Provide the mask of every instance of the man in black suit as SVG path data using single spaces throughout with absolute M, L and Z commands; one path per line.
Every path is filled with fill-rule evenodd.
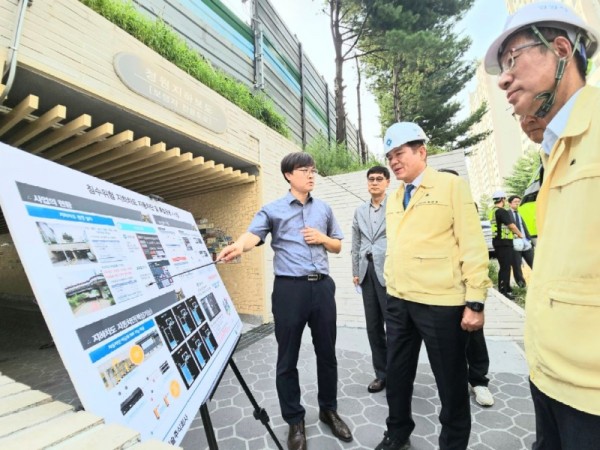
M 517 284 L 521 287 L 525 287 L 526 283 L 521 268 L 523 258 L 532 270 L 533 268 L 533 264 L 534 252 L 530 234 L 524 221 L 518 212 L 518 208 L 521 202 L 521 196 L 513 195 L 508 198 L 508 202 L 510 207 L 509 213 L 514 221 L 517 227 L 525 237 L 525 248 L 521 251 L 515 250 L 513 253 L 513 275 Z

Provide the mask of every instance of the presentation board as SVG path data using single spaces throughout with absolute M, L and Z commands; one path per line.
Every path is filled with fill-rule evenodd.
M 179 445 L 201 405 L 207 400 L 225 367 L 239 338 L 242 324 L 190 213 L 0 143 L 0 204 L 29 281 L 61 357 L 85 409 L 104 418 L 107 423 L 116 422 L 140 431 L 142 439 L 152 438 Z

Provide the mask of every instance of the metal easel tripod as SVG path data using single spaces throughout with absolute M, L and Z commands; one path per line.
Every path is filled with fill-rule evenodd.
M 250 401 L 254 409 L 253 415 L 255 419 L 260 421 L 265 427 L 279 450 L 284 450 L 274 432 L 269 424 L 269 417 L 267 411 L 263 408 L 259 406 L 233 359 L 233 355 L 229 359 L 228 363 L 243 389 L 247 397 Z M 218 445 L 206 402 L 199 408 L 209 447 L 209 450 L 218 450 Z M 220 382 L 220 378 L 210 397 L 211 398 Z

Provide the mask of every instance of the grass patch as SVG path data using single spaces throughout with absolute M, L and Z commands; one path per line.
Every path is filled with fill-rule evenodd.
M 522 307 L 523 308 L 525 308 L 525 301 L 527 292 L 527 288 L 525 287 L 522 288 L 517 286 L 512 288 L 512 292 L 515 299 L 514 298 L 515 303 Z
M 273 103 L 265 94 L 253 94 L 249 88 L 213 67 L 208 61 L 193 49 L 170 27 L 161 19 L 152 20 L 136 10 L 132 2 L 119 0 L 78 0 L 82 3 L 104 17 L 202 83 L 283 136 L 289 138 L 290 133 L 283 116 L 277 112 Z
M 514 297 L 514 302 L 521 307 L 525 309 L 525 302 L 527 291 L 526 287 L 522 288 L 518 286 L 512 286 L 512 293 Z M 494 289 L 498 289 L 498 274 L 499 266 L 497 260 L 493 259 L 489 261 L 488 270 L 488 277 L 492 280 Z

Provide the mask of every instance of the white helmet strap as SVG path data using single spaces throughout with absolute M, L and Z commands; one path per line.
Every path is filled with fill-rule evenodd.
M 557 56 L 558 62 L 555 74 L 555 80 L 554 85 L 551 91 L 544 91 L 535 96 L 535 100 L 544 100 L 539 109 L 535 112 L 535 116 L 541 118 L 546 116 L 554 104 L 558 87 L 563 77 L 567 63 L 573 56 L 580 42 L 582 37 L 580 32 L 577 32 L 571 55 L 564 57 L 560 57 L 554 48 L 541 33 L 535 25 L 530 26 L 534 34 L 541 40 L 543 44 Z

